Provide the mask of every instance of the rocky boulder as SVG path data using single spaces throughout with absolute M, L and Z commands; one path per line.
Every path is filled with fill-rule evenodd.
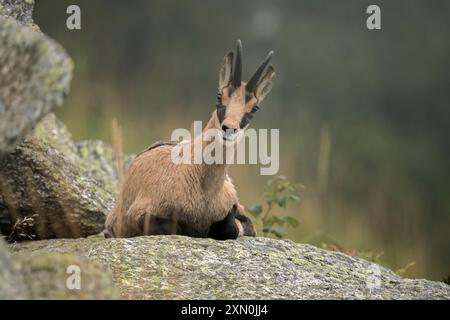
M 18 270 L 18 266 L 16 262 L 12 258 L 0 238 L 0 300 L 9 299 L 23 299 L 27 297 L 26 290 L 22 276 Z
M 68 253 L 63 254 L 59 253 L 38 252 L 32 253 L 17 254 L 14 258 L 16 262 L 25 287 L 25 294 L 28 299 L 117 299 L 119 296 L 112 279 L 111 272 L 104 266 L 94 261 L 82 257 L 78 257 Z M 75 278 L 70 278 L 77 275 L 78 270 L 80 270 L 80 274 L 79 288 Z
M 23 24 L 27 24 L 29 25 L 33 24 L 33 20 L 32 16 L 34 5 L 34 0 L 0 0 L 0 15 L 13 18 L 19 22 Z
M 42 117 L 58 106 L 62 105 L 65 96 L 68 92 L 72 74 L 73 63 L 60 45 L 40 32 L 37 26 L 32 23 L 32 11 L 34 2 L 29 0 L 0 0 L 0 158 L 12 151 L 17 144 L 28 134 Z
M 54 114 L 49 114 L 37 125 L 29 136 L 11 153 L 0 159 L 0 232 L 12 240 L 59 238 L 68 238 L 92 235 L 103 231 L 106 214 L 112 209 L 117 191 L 117 178 L 115 174 L 111 148 L 100 141 L 88 141 L 76 144 L 64 124 L 57 119 Z
M 111 299 L 120 297 L 112 281 L 111 273 L 106 267 L 94 261 L 82 257 L 78 257 L 71 254 L 41 252 L 25 253 L 19 253 L 12 257 L 7 251 L 3 244 L 0 241 L 0 299 Z M 72 278 L 79 269 L 81 272 L 78 284 L 76 278 Z
M 123 239 L 105 239 L 95 236 L 83 239 L 63 239 L 11 244 L 10 248 L 14 257 L 36 254 L 70 253 L 99 263 L 112 271 L 114 282 L 120 293 L 121 298 L 130 299 L 450 299 L 450 286 L 443 283 L 424 280 L 404 279 L 387 269 L 376 264 L 340 253 L 322 250 L 309 245 L 265 238 L 241 238 L 235 241 L 217 241 L 210 239 L 198 239 L 179 236 L 152 236 Z

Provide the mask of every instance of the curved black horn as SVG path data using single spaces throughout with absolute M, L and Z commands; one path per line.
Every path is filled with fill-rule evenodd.
M 232 85 L 236 88 L 240 87 L 241 83 L 242 75 L 242 44 L 241 40 L 237 40 L 237 52 L 234 69 L 233 72 L 233 78 Z
M 271 58 L 274 53 L 274 51 L 270 51 L 265 59 L 258 69 L 256 71 L 252 77 L 248 82 L 246 86 L 246 90 L 249 92 L 253 93 L 254 92 L 263 72 L 269 62 Z

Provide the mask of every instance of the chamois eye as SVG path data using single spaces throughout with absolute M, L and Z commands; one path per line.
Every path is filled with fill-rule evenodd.
M 252 108 L 251 113 L 255 113 L 259 110 L 259 106 L 257 105 L 256 105 Z

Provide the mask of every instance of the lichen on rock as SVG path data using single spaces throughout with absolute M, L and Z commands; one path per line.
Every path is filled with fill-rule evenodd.
M 25 285 L 27 294 L 30 299 L 115 299 L 119 297 L 118 293 L 114 285 L 110 271 L 104 266 L 94 261 L 82 257 L 78 257 L 68 253 L 60 253 L 38 252 L 36 253 L 28 253 L 18 254 L 13 257 L 16 261 Z M 71 276 L 76 277 L 79 275 L 80 282 L 78 287 L 75 278 L 72 282 Z
M 78 157 L 82 160 L 86 168 L 94 178 L 104 184 L 104 188 L 113 194 L 118 192 L 118 178 L 112 147 L 101 140 L 83 140 L 85 141 L 76 142 L 77 153 Z M 135 155 L 125 154 L 123 155 L 123 162 L 125 171 L 126 171 L 133 159 Z
M 217 241 L 210 239 L 199 239 L 180 236 L 147 236 L 125 239 L 106 239 L 95 236 L 83 239 L 60 239 L 11 244 L 9 247 L 14 254 L 43 253 L 70 253 L 96 261 L 112 270 L 115 285 L 119 291 L 121 298 L 130 299 L 450 299 L 450 286 L 440 282 L 402 278 L 390 270 L 376 264 L 340 253 L 322 250 L 310 245 L 299 244 L 289 241 L 264 238 L 241 238 L 237 240 Z
M 0 15 L 11 17 L 21 23 L 26 24 L 32 24 L 33 20 L 32 16 L 34 5 L 34 0 L 0 0 Z
M 111 276 L 111 272 L 104 266 L 94 261 L 67 253 L 35 252 L 19 253 L 12 256 L 0 239 L 0 300 L 7 299 L 114 299 L 119 297 Z
M 0 157 L 12 151 L 17 144 L 29 133 L 40 119 L 55 108 L 62 105 L 65 96 L 68 92 L 72 74 L 73 65 L 72 61 L 61 46 L 38 30 L 31 20 L 32 1 L 2 1 L 0 3 Z M 29 7 L 26 3 L 31 3 Z
M 23 279 L 18 269 L 17 261 L 13 260 L 7 249 L 0 238 L 0 300 L 9 299 L 23 299 L 27 298 L 26 288 Z
M 8 236 L 12 240 L 17 240 L 77 237 L 95 234 L 103 231 L 106 214 L 111 210 L 117 190 L 117 180 L 111 173 L 88 156 L 81 153 L 64 124 L 57 119 L 54 114 L 49 114 L 41 121 L 27 138 L 10 154 L 0 159 L 0 232 Z M 96 148 L 101 144 L 105 154 L 112 154 L 111 148 L 104 144 L 96 142 Z M 104 161 L 112 161 L 112 158 L 105 156 Z M 107 164 L 112 167 L 113 163 Z

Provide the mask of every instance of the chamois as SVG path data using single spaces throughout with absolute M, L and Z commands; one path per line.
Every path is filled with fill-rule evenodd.
M 239 202 L 235 188 L 228 174 L 228 164 L 195 164 L 176 164 L 172 161 L 171 152 L 177 143 L 159 143 L 138 154 L 130 165 L 115 206 L 106 219 L 105 237 L 131 237 L 143 235 L 178 234 L 194 237 L 209 237 L 222 240 L 227 239 L 234 239 L 240 236 L 256 236 L 256 231 L 251 221 L 244 213 L 244 208 Z M 247 83 L 242 81 L 242 44 L 238 39 L 236 57 L 232 51 L 225 55 L 219 74 L 219 86 L 216 107 L 204 130 L 215 129 L 224 148 L 235 148 L 238 132 L 247 128 L 259 105 L 271 89 L 275 76 L 274 67 L 268 64 L 273 54 L 272 50 Z M 190 141 L 193 151 L 195 143 L 200 143 L 202 150 L 210 143 L 198 137 Z M 231 147 L 226 142 L 231 142 Z

